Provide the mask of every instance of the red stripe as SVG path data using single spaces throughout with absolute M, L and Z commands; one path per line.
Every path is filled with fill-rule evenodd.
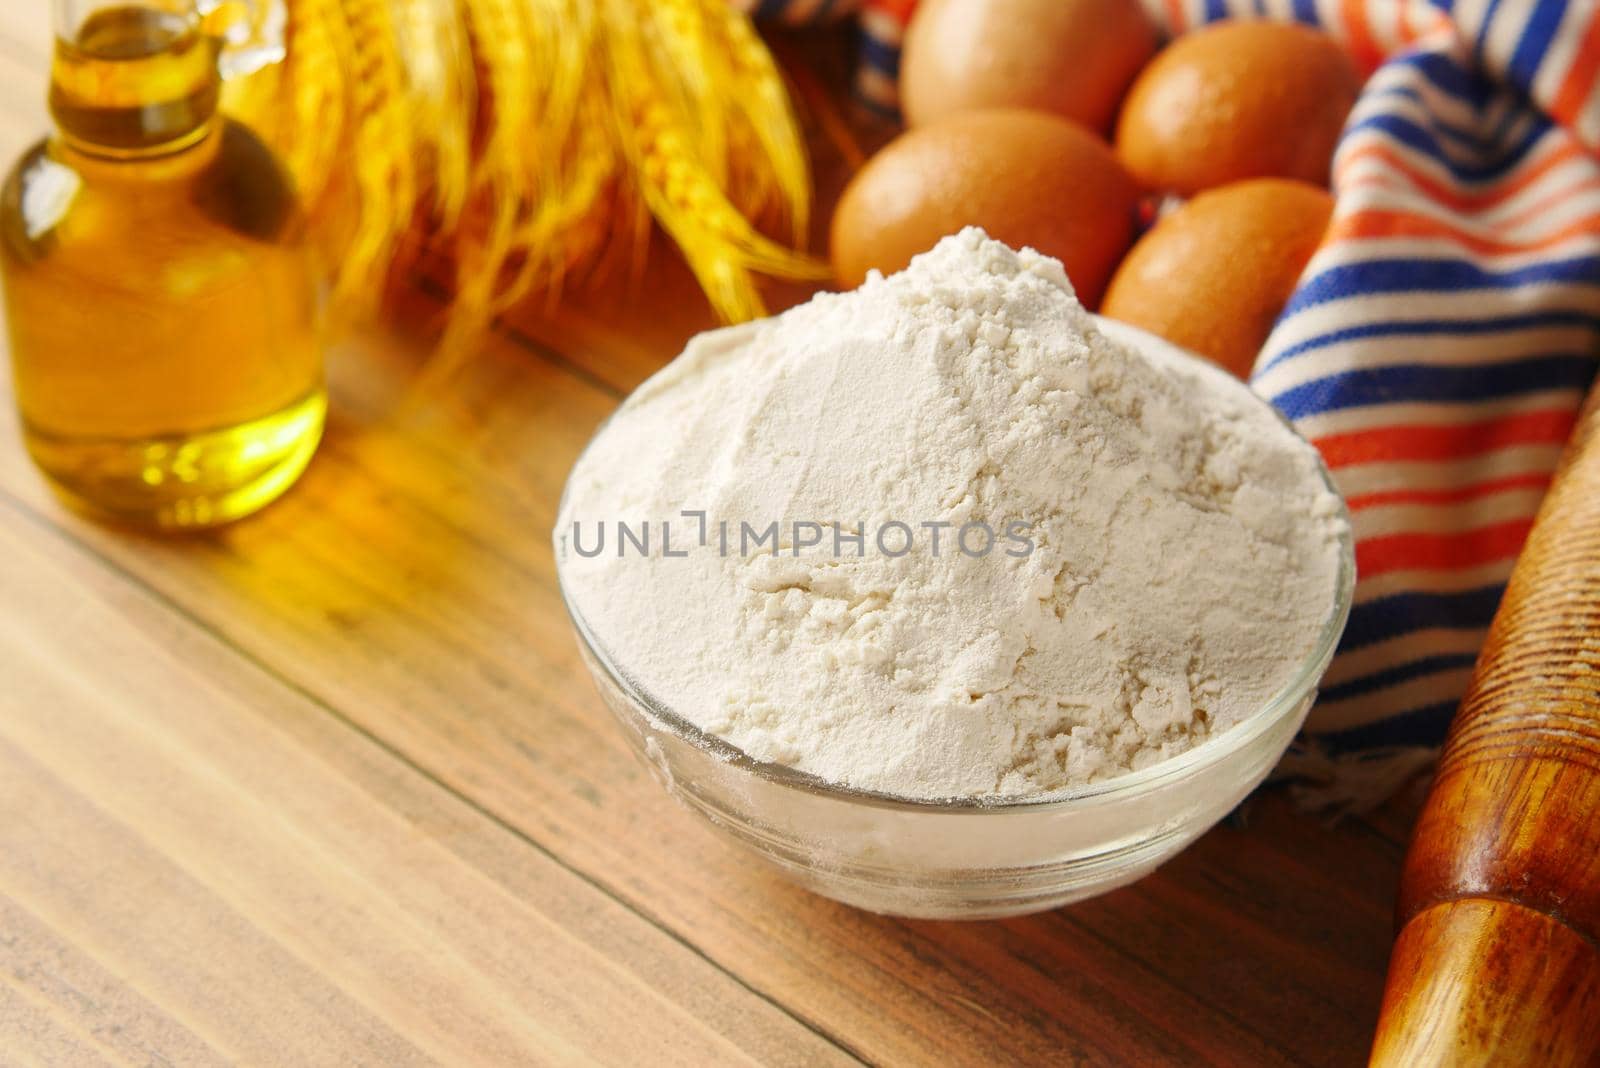
M 1412 22 L 1412 3 L 1405 0 L 1397 5 L 1397 27 L 1400 47 L 1408 46 L 1416 40 L 1417 34 Z
M 1600 236 L 1600 214 L 1590 217 L 1581 217 L 1566 226 L 1538 238 L 1518 241 L 1507 238 L 1491 238 L 1470 232 L 1465 228 L 1448 221 L 1403 211 L 1378 209 L 1365 209 L 1336 220 L 1324 240 L 1330 243 L 1348 239 L 1404 237 L 1441 238 L 1449 240 L 1470 251 L 1489 255 L 1522 253 L 1545 250 L 1580 236 Z
M 1544 218 L 1551 210 L 1579 197 L 1600 191 L 1600 179 L 1588 178 L 1563 189 L 1554 191 L 1512 215 L 1504 216 L 1491 223 L 1486 222 L 1481 225 L 1502 233 L 1514 233 L 1531 224 Z M 1339 193 L 1346 196 L 1358 189 L 1376 189 L 1388 192 L 1396 191 L 1396 186 L 1388 175 L 1370 174 L 1343 184 Z M 1401 188 L 1400 192 L 1415 192 Z
M 866 6 L 885 14 L 893 20 L 902 29 L 908 24 L 916 6 L 918 0 L 867 0 Z
M 1530 517 L 1508 521 L 1453 534 L 1402 533 L 1377 537 L 1359 543 L 1356 548 L 1357 574 L 1365 578 L 1399 570 L 1461 570 L 1515 557 L 1522 546 L 1533 523 Z
M 1383 48 L 1375 41 L 1367 20 L 1367 0 L 1340 0 L 1339 12 L 1346 31 L 1346 45 L 1363 74 L 1370 74 L 1383 60 Z
M 1442 31 L 1454 35 L 1454 28 L 1449 16 L 1426 0 L 1417 3 L 1412 0 L 1401 0 L 1398 6 L 1401 35 L 1400 47 L 1409 46 L 1425 36 Z M 1424 21 L 1420 26 L 1416 20 L 1416 16 L 1424 16 Z
M 1600 179 L 1589 178 L 1567 189 L 1555 192 L 1513 216 L 1504 217 L 1494 224 L 1496 229 L 1514 231 L 1542 217 L 1549 211 L 1576 197 L 1600 191 Z
M 1531 473 L 1477 482 L 1464 486 L 1439 489 L 1405 489 L 1375 492 L 1347 497 L 1346 502 L 1352 512 L 1381 506 L 1414 504 L 1427 505 L 1443 505 L 1459 503 L 1509 491 L 1527 489 L 1545 489 L 1551 480 L 1549 473 Z
M 1592 97 L 1596 83 L 1600 78 L 1600 35 L 1593 22 L 1584 27 L 1578 50 L 1554 99 L 1550 102 L 1549 109 L 1552 114 L 1566 123 L 1574 125 L 1587 107 L 1593 106 Z
M 1331 469 L 1378 462 L 1445 461 L 1492 452 L 1510 446 L 1532 444 L 1561 444 L 1566 441 L 1575 422 L 1575 413 L 1565 407 L 1530 412 L 1487 421 L 1449 425 L 1421 425 L 1378 428 L 1327 436 L 1314 440 Z
M 1356 186 L 1358 181 L 1345 177 L 1358 161 L 1370 157 L 1377 159 L 1433 199 L 1458 211 L 1467 212 L 1489 208 L 1509 199 L 1569 160 L 1583 156 L 1583 148 L 1574 140 L 1567 140 L 1557 149 L 1546 154 L 1533 165 L 1521 169 L 1512 176 L 1496 183 L 1492 188 L 1481 192 L 1466 192 L 1417 170 L 1397 151 L 1384 143 L 1368 142 L 1338 157 L 1334 185 L 1336 195 Z M 1393 182 L 1379 182 L 1386 186 Z

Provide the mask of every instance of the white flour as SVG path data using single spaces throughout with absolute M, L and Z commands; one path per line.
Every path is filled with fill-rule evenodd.
M 557 531 L 568 593 L 611 658 L 668 707 L 759 758 L 781 762 L 838 783 L 912 797 L 1028 795 L 1114 776 L 1175 755 L 1248 716 L 1291 679 L 1333 608 L 1343 510 L 1319 480 L 1314 454 L 1240 387 L 1190 369 L 1164 369 L 1100 335 L 1054 259 L 1011 250 L 969 228 L 890 278 L 873 277 L 855 293 L 823 296 L 773 319 L 703 335 L 630 398 L 576 467 Z M 985 557 L 955 547 L 959 526 L 980 521 L 997 535 Z M 648 557 L 618 538 L 617 520 L 651 528 Z M 777 520 L 782 542 L 740 547 L 741 520 L 757 535 Z M 864 554 L 826 530 L 809 521 L 865 530 Z M 948 522 L 935 558 L 925 523 Z M 699 546 L 700 521 L 682 510 L 706 512 L 707 545 Z M 983 550 L 982 527 L 969 527 L 968 548 Z M 1005 537 L 1010 523 L 1028 524 L 1025 536 Z M 662 554 L 663 520 L 675 555 Z

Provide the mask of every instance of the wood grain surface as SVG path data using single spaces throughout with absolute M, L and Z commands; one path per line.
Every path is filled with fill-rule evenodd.
M 1326 828 L 1269 794 L 1143 883 L 1079 906 L 1025 919 L 963 924 L 900 921 L 854 911 L 787 886 L 672 804 L 623 747 L 583 672 L 556 593 L 548 535 L 562 481 L 579 448 L 626 391 L 665 361 L 706 318 L 682 269 L 662 262 L 639 283 L 581 294 L 557 317 L 519 314 L 458 371 L 441 375 L 407 339 L 437 311 L 419 294 L 393 332 L 330 353 L 334 405 L 326 443 L 299 487 L 259 516 L 213 535 L 161 540 L 98 527 L 55 503 L 22 452 L 8 395 L 0 398 L 0 1057 L 3 1065 L 374 1064 L 1355 1064 L 1364 1055 L 1378 1008 L 1408 807 Z M 7 0 L 0 26 L 0 153 L 9 159 L 44 128 L 45 4 Z

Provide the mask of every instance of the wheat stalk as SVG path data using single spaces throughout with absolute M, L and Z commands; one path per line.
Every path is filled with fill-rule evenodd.
M 411 224 L 418 202 L 416 93 L 411 93 L 392 16 L 391 0 L 342 0 L 353 49 L 351 159 L 354 181 L 361 205 L 347 252 L 336 277 L 335 296 L 358 310 L 378 298 L 401 235 Z
M 557 296 L 572 273 L 602 262 L 613 248 L 643 248 L 655 223 L 677 244 L 719 315 L 732 321 L 762 313 L 757 276 L 818 277 L 820 265 L 762 232 L 757 223 L 771 215 L 798 242 L 808 226 L 810 183 L 802 142 L 781 74 L 747 19 L 719 0 L 288 0 L 288 57 L 279 69 L 236 94 L 236 102 L 276 142 L 337 258 L 336 296 L 356 312 L 372 308 L 407 250 L 427 242 L 448 252 L 455 269 L 447 344 L 461 345 L 492 317 L 533 291 Z
M 430 159 L 434 201 L 440 225 L 448 230 L 458 222 L 467 198 L 470 179 L 472 118 L 475 97 L 470 54 L 464 28 L 456 18 L 454 0 L 394 0 L 394 20 L 409 93 L 414 101 L 414 117 L 418 131 L 431 139 Z
M 755 181 L 770 180 L 776 187 L 780 206 L 788 215 L 795 241 L 803 243 L 809 224 L 810 174 L 793 109 L 776 64 L 750 24 L 748 17 L 719 1 L 720 28 L 731 62 L 733 82 L 730 93 L 739 106 L 746 130 L 753 135 L 760 151 L 743 153 L 744 159 L 764 162 L 753 177 Z
M 617 134 L 643 200 L 656 220 L 675 241 L 715 308 L 730 320 L 759 316 L 764 309 L 750 272 L 793 278 L 814 277 L 815 265 L 759 232 L 751 221 L 736 208 L 698 152 L 691 126 L 669 96 L 658 91 L 647 49 L 629 14 L 638 9 L 638 0 L 608 0 L 613 22 L 608 54 L 611 61 L 611 90 Z

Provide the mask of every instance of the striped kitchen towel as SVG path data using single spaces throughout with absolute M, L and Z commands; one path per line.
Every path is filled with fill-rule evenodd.
M 1595 3 L 1503 0 L 1438 5 L 1414 0 L 1284 0 L 1264 13 L 1314 22 L 1338 36 L 1371 74 L 1348 121 L 1334 160 L 1335 218 L 1260 357 L 1251 382 L 1320 447 L 1351 507 L 1357 541 L 1358 587 L 1350 624 L 1308 725 L 1301 766 L 1332 772 L 1329 801 L 1356 803 L 1375 801 L 1431 756 L 1444 736 L 1504 587 L 1596 367 L 1600 336 L 1600 14 Z M 1169 1 L 1159 11 L 1174 32 L 1218 16 L 1263 12 L 1261 4 Z
M 1335 218 L 1258 362 L 1252 383 L 1320 447 L 1350 503 L 1356 532 L 1359 580 L 1352 618 L 1302 742 L 1285 766 L 1324 780 L 1328 803 L 1357 805 L 1378 801 L 1432 758 L 1466 685 L 1473 662 L 1596 366 L 1600 326 L 1600 0 L 1144 0 L 1148 11 L 1172 34 L 1228 16 L 1296 20 L 1322 27 L 1343 41 L 1370 77 L 1346 127 L 1333 167 Z M 862 90 L 868 99 L 892 109 L 899 37 L 913 0 L 865 0 Z

